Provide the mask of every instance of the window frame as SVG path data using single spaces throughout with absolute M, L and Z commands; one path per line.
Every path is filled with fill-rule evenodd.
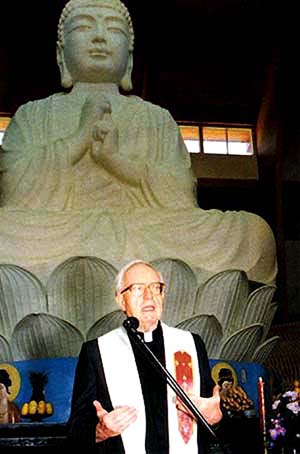
M 192 127 L 198 129 L 199 145 L 199 153 L 202 153 L 206 155 L 211 154 L 231 156 L 246 156 L 248 157 L 256 154 L 256 150 L 254 138 L 255 136 L 255 128 L 253 125 L 245 124 L 240 124 L 210 123 L 183 121 L 177 121 L 179 127 Z M 224 141 L 226 145 L 226 153 L 221 153 L 205 152 L 204 141 L 205 143 L 204 136 L 205 129 L 224 129 L 225 136 Z M 243 130 L 249 130 L 251 137 L 250 143 L 251 145 L 252 153 L 231 153 L 229 150 L 229 144 L 234 141 L 228 140 L 228 136 L 231 132 L 235 133 L 238 129 Z
M 187 126 L 198 127 L 199 133 L 199 153 L 189 153 L 191 160 L 193 170 L 197 178 L 206 179 L 229 179 L 258 180 L 257 148 L 256 139 L 256 130 L 255 125 L 246 123 L 226 123 L 206 122 L 179 120 L 181 121 L 177 121 L 178 126 Z M 203 128 L 212 127 L 232 129 L 250 129 L 252 137 L 252 146 L 253 154 L 231 154 L 205 153 L 203 147 Z
M 8 126 L 11 120 L 11 114 L 7 112 L 0 112 L 0 148 L 2 143 L 4 133 Z

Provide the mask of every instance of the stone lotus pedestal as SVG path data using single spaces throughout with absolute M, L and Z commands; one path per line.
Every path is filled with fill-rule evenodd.
M 109 262 L 93 257 L 73 257 L 56 268 L 44 286 L 37 277 L 20 267 L 9 265 L 0 265 L 0 359 L 4 361 L 43 358 L 77 356 L 82 343 L 86 339 L 94 338 L 120 325 L 124 319 L 124 315 L 118 308 L 114 298 L 114 281 L 117 271 Z M 253 286 L 244 272 L 237 270 L 230 270 L 219 273 L 203 281 L 203 276 L 182 261 L 169 258 L 164 258 L 152 262 L 162 273 L 168 285 L 166 292 L 163 320 L 167 323 L 200 334 L 206 344 L 209 357 L 237 361 L 251 361 L 263 364 L 278 341 L 279 337 L 266 338 L 278 304 L 273 300 L 275 286 L 269 285 Z

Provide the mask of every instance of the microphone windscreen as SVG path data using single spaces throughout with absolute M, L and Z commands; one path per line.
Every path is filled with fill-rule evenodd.
M 135 317 L 131 316 L 131 317 L 126 318 L 123 323 L 123 325 L 126 330 L 130 330 L 131 329 L 136 330 L 138 328 L 139 324 L 139 320 Z

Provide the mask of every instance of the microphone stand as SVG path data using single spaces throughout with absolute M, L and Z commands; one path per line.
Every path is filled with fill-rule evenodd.
M 191 412 L 197 421 L 212 435 L 215 440 L 217 440 L 217 436 L 211 427 L 185 392 L 169 372 L 161 363 L 151 350 L 146 344 L 136 329 L 138 326 L 138 320 L 134 317 L 128 317 L 123 323 L 124 328 L 126 329 L 131 338 L 140 349 L 149 359 L 169 385 L 184 404 Z

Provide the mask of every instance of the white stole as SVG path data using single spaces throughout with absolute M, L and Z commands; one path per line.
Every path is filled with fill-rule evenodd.
M 146 421 L 144 403 L 140 381 L 133 353 L 126 330 L 120 327 L 98 338 L 98 344 L 103 364 L 107 384 L 113 407 L 124 405 L 134 406 L 138 411 L 138 419 L 124 431 L 121 436 L 126 454 L 145 454 Z M 163 332 L 166 360 L 166 367 L 171 375 L 175 378 L 175 369 L 174 352 L 179 351 L 186 351 L 191 355 L 193 370 L 193 392 L 199 395 L 200 389 L 200 382 L 198 358 L 194 342 L 191 333 L 171 327 L 161 323 Z M 197 424 L 194 423 L 192 438 L 185 444 L 178 429 L 178 423 L 176 405 L 176 393 L 167 385 L 168 416 L 169 426 L 169 454 L 194 454 L 198 452 L 197 441 Z

